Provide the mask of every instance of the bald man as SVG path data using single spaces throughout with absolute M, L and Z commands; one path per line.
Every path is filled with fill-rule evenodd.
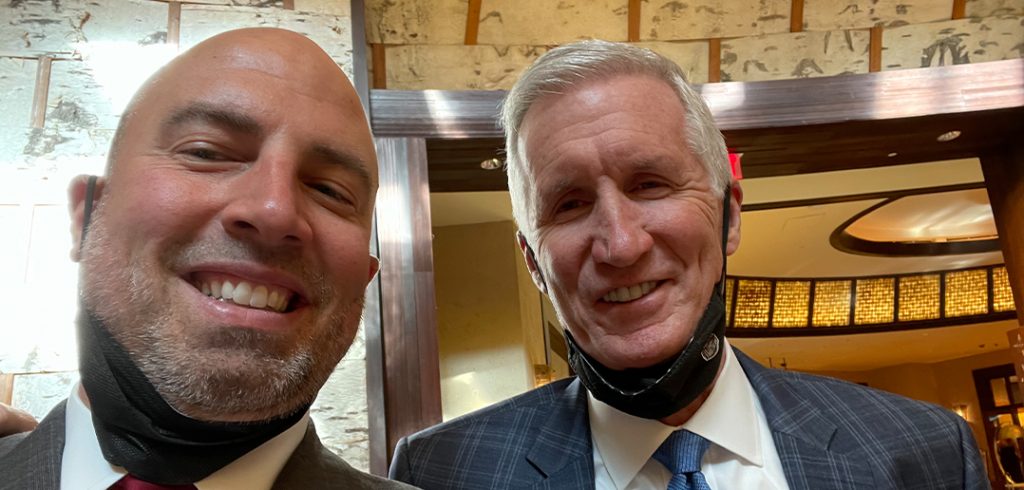
M 71 258 L 81 264 L 79 333 L 81 384 L 29 434 L 0 439 L 0 488 L 193 488 L 206 489 L 331 488 L 409 488 L 358 472 L 321 445 L 307 413 L 317 393 L 352 342 L 359 324 L 365 288 L 378 269 L 378 261 L 367 252 L 378 176 L 374 145 L 360 103 L 349 81 L 328 55 L 304 36 L 276 29 L 246 29 L 218 35 L 188 50 L 153 76 L 138 92 L 123 115 L 110 149 L 105 176 L 75 178 L 69 189 L 74 245 Z

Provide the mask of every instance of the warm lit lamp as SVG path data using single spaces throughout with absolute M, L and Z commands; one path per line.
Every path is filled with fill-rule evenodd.
M 954 404 L 951 410 L 966 421 L 969 421 L 968 416 L 968 406 L 965 404 Z

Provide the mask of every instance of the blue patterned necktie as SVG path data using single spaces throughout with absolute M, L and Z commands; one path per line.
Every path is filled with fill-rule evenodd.
M 700 470 L 702 457 L 709 446 L 709 441 L 698 435 L 687 430 L 677 430 L 658 448 L 653 457 L 671 471 L 673 475 L 666 490 L 711 490 Z

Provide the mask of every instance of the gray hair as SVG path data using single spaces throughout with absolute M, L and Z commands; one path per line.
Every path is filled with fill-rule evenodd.
M 574 85 L 596 80 L 606 79 L 621 75 L 647 75 L 666 82 L 676 93 L 685 111 L 685 134 L 687 146 L 708 172 L 714 189 L 720 196 L 732 178 L 723 137 L 715 124 L 709 109 L 700 95 L 689 86 L 680 67 L 670 60 L 648 49 L 630 45 L 599 40 L 587 40 L 564 45 L 550 50 L 524 71 L 507 95 L 501 107 L 499 121 L 506 134 L 506 167 L 514 217 L 518 226 L 529 237 L 535 224 L 528 219 L 531 211 L 528 179 L 525 170 L 525 159 L 518 146 L 519 130 L 526 114 L 534 102 L 547 95 L 567 93 Z

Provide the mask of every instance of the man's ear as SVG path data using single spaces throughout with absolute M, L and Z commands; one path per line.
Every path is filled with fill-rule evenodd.
M 536 257 L 532 248 L 521 231 L 517 231 L 516 238 L 525 259 L 527 267 L 535 284 L 542 293 L 547 294 L 547 289 L 546 284 L 537 262 Z
M 103 192 L 105 184 L 104 178 L 88 175 L 80 175 L 72 179 L 68 189 L 69 209 L 71 220 L 72 247 L 70 254 L 72 260 L 76 262 L 80 261 L 82 244 L 91 215 Z M 89 211 L 87 216 L 87 207 Z
M 374 255 L 370 255 L 370 260 L 368 274 L 368 282 L 372 282 L 375 276 L 379 273 L 380 267 L 380 259 Z
M 730 188 L 731 193 L 729 201 L 730 208 L 729 213 L 730 219 L 728 240 L 726 246 L 726 254 L 731 255 L 738 249 L 740 242 L 741 207 L 743 196 L 743 192 L 739 180 L 733 178 Z

